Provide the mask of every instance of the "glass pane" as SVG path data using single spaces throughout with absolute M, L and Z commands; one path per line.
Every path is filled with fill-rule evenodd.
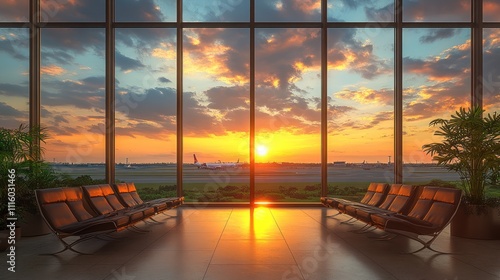
M 500 0 L 483 0 L 483 21 L 488 22 L 499 22 L 500 20 Z
M 321 38 L 319 29 L 299 29 L 256 29 L 256 59 L 255 68 L 256 90 L 255 94 L 256 118 L 255 122 L 256 132 L 256 201 L 268 202 L 285 201 L 317 201 L 320 193 L 320 154 L 321 150 L 320 123 L 321 82 L 320 78 L 321 70 L 320 44 Z
M 442 141 L 441 139 L 433 135 L 435 128 L 429 126 L 430 121 L 437 118 L 449 119 L 452 114 L 461 107 L 470 107 L 470 81 L 471 62 L 470 29 L 406 29 L 403 34 L 403 138 L 404 182 L 409 184 L 426 183 L 434 179 L 449 181 L 459 180 L 458 174 L 434 165 L 430 156 L 425 154 L 422 149 L 423 144 Z
M 363 1 L 341 0 L 328 0 L 328 21 L 347 22 L 372 22 L 370 21 L 379 22 L 389 22 L 394 21 L 394 0 L 379 0 Z
M 176 31 L 172 29 L 116 29 L 115 73 L 116 77 L 115 91 L 116 161 L 116 181 L 134 182 L 142 196 L 147 195 L 147 199 L 172 196 L 176 196 L 176 102 L 177 97 L 176 88 Z M 152 188 L 147 193 L 145 188 Z
M 2 61 L 0 69 L 0 119 L 1 127 L 12 129 L 18 128 L 22 124 L 26 125 L 29 124 L 29 33 L 27 29 L 0 29 L 0 61 Z
M 484 29 L 483 52 L 483 69 L 484 73 L 483 88 L 483 106 L 487 114 L 496 112 L 500 115 L 500 70 L 498 66 L 500 63 L 500 41 L 497 39 L 500 38 L 500 29 L 496 28 L 494 29 Z
M 349 195 L 356 200 L 358 195 L 363 195 L 371 181 L 393 183 L 394 137 L 394 60 L 394 34 L 393 29 L 360 29 L 332 29 L 328 31 L 328 163 L 328 194 L 335 196 Z
M 184 29 L 184 54 L 183 133 L 184 163 L 183 186 L 186 200 L 203 202 L 238 201 L 249 202 L 249 171 L 248 167 L 249 153 L 249 29 Z
M 25 22 L 29 21 L 29 0 L 13 0 L 9 1 L 0 1 L 0 22 Z
M 82 1 L 66 0 L 41 0 L 40 3 L 41 15 L 41 21 L 44 22 L 101 22 L 105 21 L 105 0 Z
M 115 0 L 115 13 L 116 21 L 137 22 L 175 22 L 177 17 L 176 0 Z
M 189 22 L 248 22 L 250 19 L 250 0 L 183 0 L 183 20 Z
M 462 22 L 471 20 L 471 5 L 470 0 L 445 0 L 441 1 L 427 0 L 403 0 L 403 20 L 411 22 Z
M 271 22 L 317 22 L 321 21 L 321 0 L 255 0 L 255 17 L 256 21 Z
M 47 158 L 55 163 L 59 170 L 74 177 L 88 175 L 95 179 L 103 179 L 105 166 L 105 61 L 105 33 L 103 29 L 78 28 L 80 29 L 47 29 L 42 32 L 41 96 L 41 123 L 43 127 L 47 127 L 51 136 L 45 146 Z

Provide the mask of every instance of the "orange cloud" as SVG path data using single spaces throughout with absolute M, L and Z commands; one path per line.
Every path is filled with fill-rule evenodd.
M 360 87 L 359 89 L 355 90 L 351 90 L 345 89 L 338 92 L 333 95 L 338 98 L 346 100 L 353 100 L 361 104 L 392 104 L 393 94 L 392 90 L 377 90 L 364 87 Z
M 63 68 L 59 66 L 55 65 L 49 65 L 47 66 L 42 66 L 41 69 L 41 73 L 42 75 L 57 76 L 61 75 L 67 71 Z
M 213 30 L 207 29 L 201 29 L 195 31 L 186 31 L 186 36 L 188 39 L 189 44 L 193 46 L 192 48 L 186 48 L 184 52 L 184 73 L 203 73 L 208 76 L 229 85 L 242 85 L 249 82 L 248 74 L 235 72 L 229 65 L 231 63 L 230 58 L 230 54 L 240 53 L 240 51 L 225 43 L 223 38 L 217 39 L 217 34 L 225 35 L 224 30 L 220 29 Z M 244 67 L 248 67 L 247 62 Z
M 500 15 L 500 3 L 497 2 L 499 1 L 489 0 L 491 1 L 485 0 L 483 3 L 483 8 L 484 18 L 489 19 L 497 19 L 498 21 L 498 15 Z

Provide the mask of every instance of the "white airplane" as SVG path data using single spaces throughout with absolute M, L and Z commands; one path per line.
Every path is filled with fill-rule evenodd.
M 198 169 L 208 169 L 215 170 L 219 169 L 236 168 L 242 164 L 240 163 L 239 162 L 239 158 L 237 162 L 227 162 L 229 163 L 224 162 L 224 163 L 219 160 L 218 162 L 214 163 L 200 163 L 197 159 L 196 155 L 194 154 L 193 153 L 194 161 L 194 165 L 198 167 Z

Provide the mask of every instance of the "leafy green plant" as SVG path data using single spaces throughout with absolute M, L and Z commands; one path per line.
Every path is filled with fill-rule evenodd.
M 444 165 L 450 170 L 455 171 L 460 175 L 467 202 L 474 204 L 484 204 L 486 200 L 485 193 L 486 183 L 488 178 L 497 178 L 500 166 L 500 116 L 496 112 L 483 117 L 484 111 L 478 107 L 465 109 L 463 107 L 448 119 L 436 119 L 430 122 L 430 126 L 435 126 L 439 128 L 433 134 L 443 138 L 442 142 L 437 142 L 423 145 L 423 149 L 426 153 L 431 155 L 438 165 Z
M 34 189 L 50 187 L 52 182 L 57 179 L 57 176 L 50 166 L 42 160 L 43 150 L 41 145 L 48 137 L 45 129 L 38 127 L 30 127 L 26 125 L 21 125 L 16 129 L 0 128 L 0 200 L 2 204 L 0 218 L 0 226 L 5 225 L 7 193 L 9 182 L 9 170 L 15 170 L 15 178 L 12 182 L 15 184 L 16 210 L 18 217 L 22 217 L 22 212 L 37 213 L 37 206 L 34 194 Z

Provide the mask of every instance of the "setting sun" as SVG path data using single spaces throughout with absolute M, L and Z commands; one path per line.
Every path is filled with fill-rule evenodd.
M 257 155 L 262 157 L 267 155 L 268 151 L 268 148 L 267 147 L 262 145 L 258 145 L 256 149 L 256 153 Z

